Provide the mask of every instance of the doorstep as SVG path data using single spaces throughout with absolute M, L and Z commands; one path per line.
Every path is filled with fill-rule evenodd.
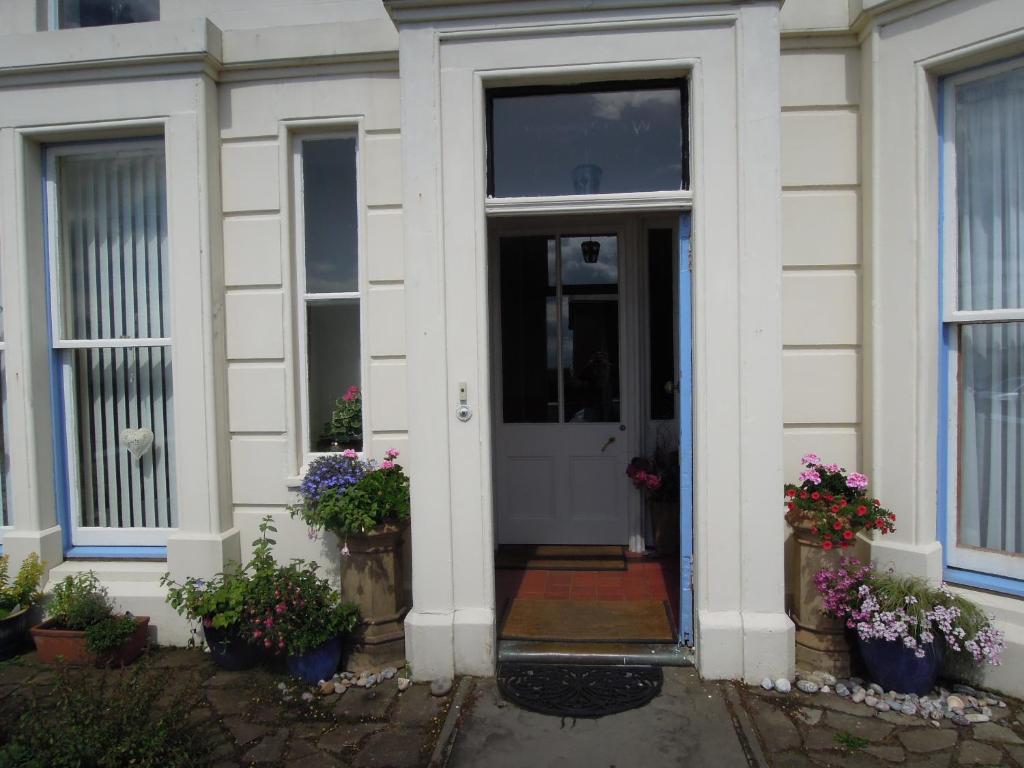
M 693 666 L 695 662 L 694 650 L 690 647 L 673 644 L 544 642 L 542 641 L 500 640 L 498 644 L 498 662 L 522 662 L 605 665 L 612 666 L 645 664 L 659 666 Z

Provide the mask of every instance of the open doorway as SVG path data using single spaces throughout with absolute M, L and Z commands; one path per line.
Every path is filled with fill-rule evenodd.
M 524 650 L 592 655 L 604 648 L 619 656 L 635 651 L 649 661 L 651 648 L 672 649 L 678 644 L 680 623 L 679 498 L 678 217 L 603 215 L 492 222 L 490 236 L 490 279 L 496 562 L 499 657 Z

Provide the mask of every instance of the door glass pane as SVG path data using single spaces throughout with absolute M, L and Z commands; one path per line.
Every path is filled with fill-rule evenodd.
M 61 228 L 59 313 L 62 339 L 84 340 L 169 337 L 167 237 L 164 155 L 162 149 L 88 155 L 66 155 L 59 159 L 60 220 Z
M 159 20 L 159 0 L 60 0 L 58 6 L 58 29 L 124 24 Z
M 561 328 L 564 407 L 563 419 L 567 422 L 602 422 L 619 421 L 620 408 L 618 310 L 618 264 L 617 241 L 616 236 L 585 236 L 581 237 L 563 237 L 560 242 L 562 287 Z
M 558 422 L 558 329 L 556 256 L 555 239 L 543 236 L 501 238 L 499 251 L 502 369 L 503 415 L 505 423 L 524 422 Z
M 655 420 L 672 420 L 675 416 L 675 339 L 674 286 L 676 281 L 673 266 L 673 233 L 671 229 L 653 229 L 648 232 L 648 322 L 650 365 L 650 419 Z
M 331 441 L 321 437 L 330 419 L 335 404 L 352 385 L 360 387 L 360 324 L 358 300 L 311 301 L 307 306 L 307 336 L 310 451 L 327 450 Z
M 965 325 L 961 327 L 959 352 L 961 371 L 959 515 L 958 536 L 960 546 L 1024 554 L 1024 322 Z
M 683 87 L 679 81 L 659 81 L 647 84 L 607 84 L 583 92 L 552 89 L 511 89 L 491 91 L 489 159 L 491 163 L 490 193 L 497 197 L 613 193 L 680 190 L 687 186 Z
M 961 85 L 956 90 L 956 178 L 959 234 L 958 303 L 961 310 L 979 310 L 1024 308 L 1024 197 L 1021 186 L 1024 175 L 1024 67 Z
M 355 138 L 305 140 L 302 145 L 303 189 L 303 205 L 305 248 L 306 290 L 307 294 L 351 292 L 358 292 L 358 268 L 356 154 Z
M 72 467 L 72 481 L 77 480 L 81 526 L 130 528 L 177 527 L 177 516 L 174 498 L 173 438 L 173 407 L 170 347 L 149 347 L 145 348 L 110 348 L 69 350 L 67 364 L 70 368 L 71 396 L 65 407 L 73 409 L 77 465 Z M 136 455 L 129 450 L 125 429 L 143 438 Z

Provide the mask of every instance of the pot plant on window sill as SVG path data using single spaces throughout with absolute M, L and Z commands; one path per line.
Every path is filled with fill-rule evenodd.
M 855 632 L 859 648 L 872 681 L 889 690 L 922 696 L 931 693 L 941 670 L 945 669 L 949 677 L 959 677 L 980 664 L 999 665 L 1004 645 L 1002 632 L 994 628 L 981 608 L 942 585 L 934 587 L 921 578 L 876 571 L 871 564 L 863 565 L 855 559 L 842 558 L 836 567 L 821 569 L 814 579 L 822 598 L 822 611 Z
M 39 660 L 45 663 L 92 664 L 99 666 L 125 666 L 135 660 L 146 648 L 149 617 L 115 613 L 105 588 L 101 586 L 93 571 L 68 576 L 54 587 L 48 607 L 49 619 L 31 629 Z
M 8 580 L 9 555 L 0 556 L 0 661 L 9 658 L 32 646 L 29 631 L 32 625 L 38 622 L 38 605 L 42 597 L 39 591 L 40 582 L 45 566 L 33 552 L 23 561 L 13 582 Z
M 330 421 L 325 424 L 317 444 L 317 449 L 323 451 L 339 452 L 345 450 L 361 451 L 363 446 L 362 425 L 362 406 L 360 389 L 355 385 L 351 385 L 341 397 L 335 402 Z
M 404 619 L 409 607 L 404 581 L 402 549 L 410 514 L 409 479 L 396 460 L 399 452 L 390 448 L 382 462 L 360 460 L 354 449 L 318 458 L 311 462 L 300 488 L 301 502 L 291 509 L 292 515 L 301 517 L 311 529 L 332 531 L 338 537 L 342 557 L 341 577 L 342 593 L 358 605 L 361 619 L 353 635 L 350 664 L 358 666 L 405 660 Z
M 843 554 L 856 545 L 859 533 L 863 539 L 875 532 L 885 534 L 893 531 L 895 516 L 868 494 L 868 477 L 833 464 L 825 464 L 813 453 L 801 458 L 804 469 L 800 474 L 798 484 L 785 484 L 786 521 L 793 527 L 796 562 L 790 614 L 796 626 L 796 652 L 798 665 L 842 676 L 850 675 L 851 647 L 844 624 L 822 612 L 820 596 L 815 585 L 815 575 L 824 567 L 835 567 Z

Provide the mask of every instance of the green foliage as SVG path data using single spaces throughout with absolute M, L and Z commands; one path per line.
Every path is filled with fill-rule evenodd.
M 136 621 L 130 616 L 110 616 L 85 628 L 86 638 L 86 646 L 89 652 L 98 655 L 102 655 L 114 651 L 124 643 L 135 631 L 137 627 Z
M 833 738 L 835 742 L 839 747 L 852 751 L 858 751 L 863 749 L 868 746 L 869 742 L 867 739 L 849 733 L 844 731 L 841 731 L 834 734 Z
M 388 522 L 399 522 L 408 518 L 410 513 L 409 479 L 400 465 L 395 464 L 387 468 L 379 468 L 368 472 L 353 484 L 341 490 L 331 488 L 324 490 L 315 503 L 308 503 L 292 508 L 292 515 L 300 515 L 307 524 L 314 528 L 330 530 L 340 535 L 367 532 Z
M 240 618 L 245 599 L 248 582 L 246 572 L 233 563 L 229 563 L 229 569 L 207 580 L 189 576 L 182 584 L 171 579 L 168 573 L 161 578 L 161 585 L 168 587 L 166 601 L 180 614 L 184 615 L 192 622 L 202 621 L 205 626 L 212 626 L 220 629 L 235 625 Z
M 284 566 L 276 566 L 271 550 L 274 541 L 266 536 L 267 531 L 276 532 L 268 515 L 261 525 L 261 538 L 254 546 L 254 567 L 248 590 L 241 628 L 244 635 L 272 652 L 293 655 L 302 654 L 352 630 L 359 618 L 355 605 L 343 602 L 340 593 L 331 587 L 329 581 L 319 576 L 315 562 L 296 559 Z
M 188 719 L 190 701 L 177 696 L 168 708 L 157 704 L 166 681 L 139 668 L 124 674 L 111 673 L 95 676 L 82 669 L 73 674 L 67 669 L 60 668 L 52 695 L 24 711 L 20 718 L 0 719 L 0 766 L 11 768 L 199 768 L 210 764 L 211 740 L 208 730 L 197 726 Z
M 358 387 L 352 385 L 347 390 L 344 395 L 335 402 L 330 421 L 324 425 L 321 440 L 328 443 L 334 441 L 341 443 L 360 443 L 362 439 L 362 415 L 361 394 Z
M 39 587 L 45 564 L 41 562 L 36 554 L 32 553 L 24 559 L 13 582 L 9 582 L 9 555 L 0 556 L 0 618 L 7 616 L 17 607 L 26 608 L 35 604 L 41 600 L 42 596 L 39 591 Z
M 106 588 L 101 586 L 94 572 L 91 571 L 69 575 L 54 587 L 52 596 L 48 609 L 49 614 L 61 628 L 72 630 L 84 630 L 110 617 L 113 613 L 113 607 L 109 599 Z

